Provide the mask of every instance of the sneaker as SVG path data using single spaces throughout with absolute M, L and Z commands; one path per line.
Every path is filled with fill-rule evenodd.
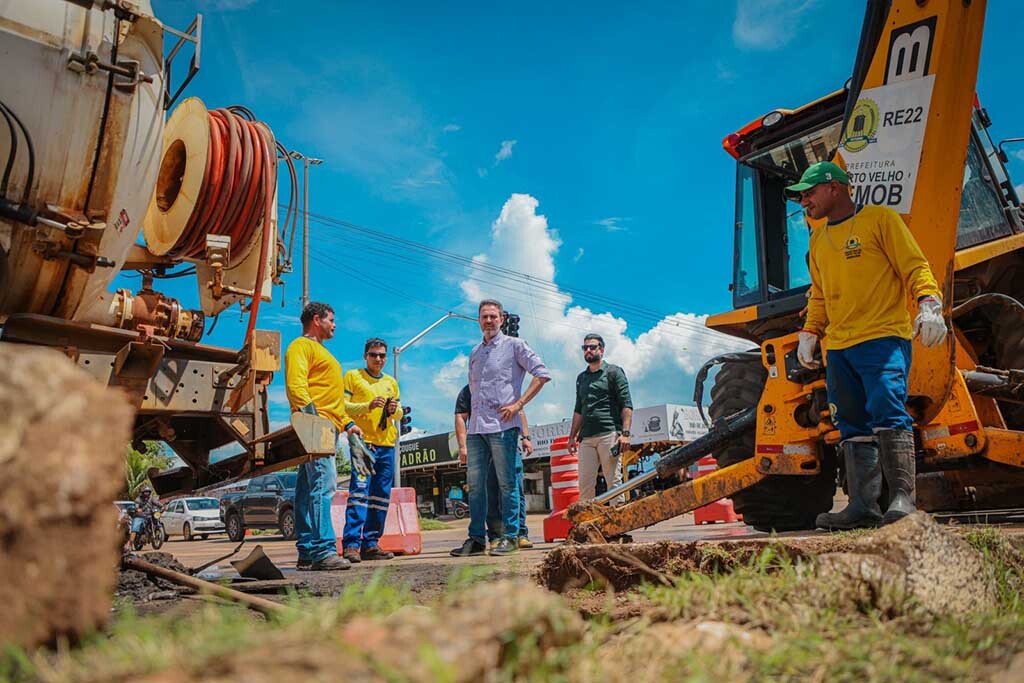
M 488 542 L 488 550 L 492 550 L 496 548 L 500 540 L 501 539 L 493 539 L 489 541 Z
M 331 554 L 320 560 L 314 561 L 310 567 L 310 571 L 330 571 L 347 570 L 351 568 L 351 563 L 343 557 L 336 554 Z
M 461 546 L 450 551 L 450 555 L 454 557 L 465 557 L 485 555 L 487 551 L 487 547 L 482 543 L 470 538 L 465 541 Z
M 366 561 L 387 560 L 393 559 L 395 557 L 394 553 L 382 550 L 377 546 L 372 546 L 374 547 L 364 548 L 361 552 L 361 559 Z
M 308 571 L 312 565 L 312 561 L 308 559 L 299 558 L 296 563 L 296 569 L 299 571 Z
M 519 549 L 518 543 L 514 540 L 509 538 L 502 538 L 490 552 L 491 555 L 507 555 L 517 553 Z
M 535 547 L 530 539 L 526 536 L 520 536 L 518 539 L 518 547 L 521 549 L 527 549 Z
M 358 563 L 362 561 L 361 555 L 358 547 L 347 547 L 343 549 L 342 557 L 352 563 Z

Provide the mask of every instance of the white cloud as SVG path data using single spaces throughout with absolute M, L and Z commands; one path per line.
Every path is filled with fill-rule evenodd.
M 483 178 L 487 177 L 488 173 L 488 169 L 483 167 L 478 167 L 477 169 L 477 173 L 480 178 Z
M 732 29 L 734 44 L 740 49 L 765 50 L 775 50 L 784 46 L 792 40 L 803 27 L 802 15 L 816 4 L 816 0 L 738 0 L 736 14 Z
M 513 147 L 517 144 L 518 140 L 506 140 L 502 141 L 499 151 L 495 155 L 495 165 L 511 157 L 513 152 Z
M 446 133 L 450 133 L 457 132 L 461 130 L 461 126 L 457 124 L 453 123 L 449 123 L 442 128 L 442 132 Z
M 580 261 L 584 254 L 584 249 L 583 247 L 579 247 L 576 254 L 573 259 L 573 263 L 578 263 Z
M 441 367 L 433 379 L 433 387 L 444 396 L 453 401 L 466 383 L 468 378 L 468 355 L 460 352 L 456 357 Z
M 286 389 L 283 383 L 278 383 L 276 384 L 272 384 L 267 388 L 269 404 L 273 407 L 278 406 L 290 407 L 286 392 Z
M 611 216 L 594 222 L 595 224 L 604 227 L 609 232 L 614 232 L 625 231 L 627 228 L 621 224 L 630 221 L 631 219 L 627 217 L 623 217 Z
M 531 423 L 553 422 L 571 416 L 575 388 L 574 377 L 584 368 L 579 345 L 584 333 L 594 330 L 605 338 L 608 360 L 623 367 L 631 383 L 634 401 L 638 406 L 669 402 L 688 401 L 692 390 L 692 376 L 707 359 L 722 352 L 747 348 L 750 344 L 703 328 L 703 315 L 681 312 L 670 315 L 635 336 L 628 333 L 626 320 L 606 311 L 598 311 L 573 303 L 572 297 L 555 286 L 510 285 L 519 290 L 530 288 L 530 293 L 508 292 L 509 283 L 498 286 L 480 280 L 494 280 L 477 271 L 469 271 L 461 286 L 470 304 L 492 296 L 522 316 L 521 334 L 542 357 L 554 377 L 528 412 Z M 543 281 L 554 282 L 556 278 L 555 258 L 562 243 L 544 215 L 537 213 L 539 200 L 527 194 L 512 194 L 491 229 L 491 243 L 485 253 L 474 257 L 474 262 L 494 264 Z M 442 367 L 434 388 L 452 397 L 466 380 L 466 354 L 461 354 Z

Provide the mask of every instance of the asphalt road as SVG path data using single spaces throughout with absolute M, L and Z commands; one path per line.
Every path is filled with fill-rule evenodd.
M 278 535 L 247 536 L 245 545 L 235 559 L 243 557 L 257 545 L 262 546 L 264 552 L 284 573 L 286 577 L 316 594 L 335 594 L 351 581 L 364 581 L 377 570 L 385 569 L 390 580 L 408 585 L 416 593 L 433 593 L 442 591 L 452 576 L 463 568 L 491 567 L 496 577 L 529 575 L 539 565 L 547 551 L 559 545 L 541 541 L 544 514 L 528 516 L 528 524 L 535 547 L 507 557 L 451 558 L 448 553 L 463 542 L 467 535 L 468 520 L 452 520 L 450 529 L 423 532 L 423 550 L 419 555 L 398 557 L 388 561 L 364 562 L 344 572 L 298 572 L 295 568 L 297 553 L 294 541 L 287 541 Z M 687 541 L 698 540 L 756 538 L 766 536 L 740 523 L 694 526 L 691 514 L 632 533 L 637 542 L 666 540 Z M 185 541 L 179 537 L 171 538 L 160 550 L 173 554 L 184 566 L 197 567 L 229 553 L 237 546 L 221 534 L 204 541 Z M 202 574 L 207 578 L 233 578 L 238 576 L 227 559 L 211 567 Z

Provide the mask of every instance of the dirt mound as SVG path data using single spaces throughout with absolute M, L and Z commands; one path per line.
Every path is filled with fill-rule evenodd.
M 498 680 L 499 666 L 542 681 L 547 666 L 554 670 L 558 649 L 579 642 L 584 630 L 583 620 L 556 595 L 526 582 L 504 581 L 479 584 L 435 608 L 407 607 L 385 618 L 357 617 L 336 630 L 317 633 L 315 637 L 296 629 L 280 631 L 261 640 L 257 647 L 233 651 L 214 660 L 194 663 L 194 668 L 156 672 L 147 677 L 134 675 L 121 679 L 154 683 L 174 683 L 188 681 L 275 683 L 346 680 L 351 681 L 485 681 Z
M 759 631 L 719 621 L 657 623 L 617 637 L 602 646 L 601 656 L 582 659 L 569 680 L 585 683 L 598 680 L 604 683 L 636 683 L 640 681 L 660 681 L 679 680 L 686 669 L 687 662 L 699 657 L 715 658 L 719 668 L 737 676 L 748 663 L 748 651 L 765 651 L 771 647 L 772 638 Z
M 996 587 L 991 567 L 978 551 L 953 532 L 938 525 L 924 512 L 917 513 L 857 540 L 851 553 L 825 554 L 817 559 L 815 574 L 818 588 L 825 595 L 877 609 L 884 613 L 900 614 L 919 609 L 931 614 L 961 616 L 993 609 L 996 605 Z
M 182 592 L 192 592 L 188 588 L 183 588 L 163 579 L 132 569 L 124 569 L 118 573 L 115 595 L 120 598 L 129 600 L 134 603 L 141 603 L 164 598 L 175 598 Z M 184 573 L 189 573 L 187 569 L 170 554 L 163 552 L 150 552 L 138 555 L 139 558 L 153 564 Z
M 660 575 L 675 576 L 686 572 L 721 573 L 746 564 L 769 548 L 780 557 L 796 560 L 824 553 L 848 551 L 854 548 L 855 536 L 845 534 L 804 539 L 761 539 L 738 541 L 659 542 L 655 543 L 596 545 L 565 544 L 550 552 L 536 573 L 537 582 L 551 590 L 562 592 L 593 583 L 619 591 L 625 590 L 645 582 L 661 582 Z
M 0 641 L 29 645 L 52 641 L 61 636 L 73 639 L 103 623 L 108 617 L 119 552 L 116 508 L 111 503 L 123 478 L 123 460 L 133 414 L 131 407 L 117 392 L 102 386 L 57 351 L 0 343 L 0 480 L 5 488 L 0 500 L 0 602 Z

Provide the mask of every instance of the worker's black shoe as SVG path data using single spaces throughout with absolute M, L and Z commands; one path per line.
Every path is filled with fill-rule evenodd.
M 347 547 L 343 549 L 342 557 L 352 563 L 358 563 L 362 561 L 361 553 L 358 547 Z
M 330 571 L 347 570 L 351 568 L 351 563 L 344 558 L 336 554 L 332 554 L 320 560 L 314 561 L 310 567 L 310 571 Z
M 487 552 L 487 548 L 483 543 L 471 538 L 465 541 L 461 546 L 450 551 L 450 555 L 454 557 L 465 557 L 485 555 Z
M 308 559 L 299 558 L 296 562 L 296 569 L 299 571 L 309 571 L 312 564 L 312 561 Z
M 916 511 L 915 502 L 916 497 L 915 486 L 916 470 L 914 436 L 911 430 L 879 430 L 880 459 L 882 471 L 889 490 L 890 503 L 883 517 L 883 524 L 890 524 Z
M 372 546 L 374 547 L 364 548 L 361 552 L 361 559 L 366 561 L 389 560 L 394 558 L 394 553 L 382 550 L 377 546 Z
M 490 555 L 507 555 L 517 553 L 519 550 L 518 539 L 503 538 L 498 541 L 496 546 L 490 550 Z
M 843 530 L 876 527 L 882 522 L 882 515 L 878 502 L 881 493 L 882 481 L 878 449 L 874 443 L 847 440 L 840 445 L 844 456 L 849 501 L 847 507 L 837 513 L 823 513 L 818 515 L 815 521 L 816 527 L 831 530 Z

